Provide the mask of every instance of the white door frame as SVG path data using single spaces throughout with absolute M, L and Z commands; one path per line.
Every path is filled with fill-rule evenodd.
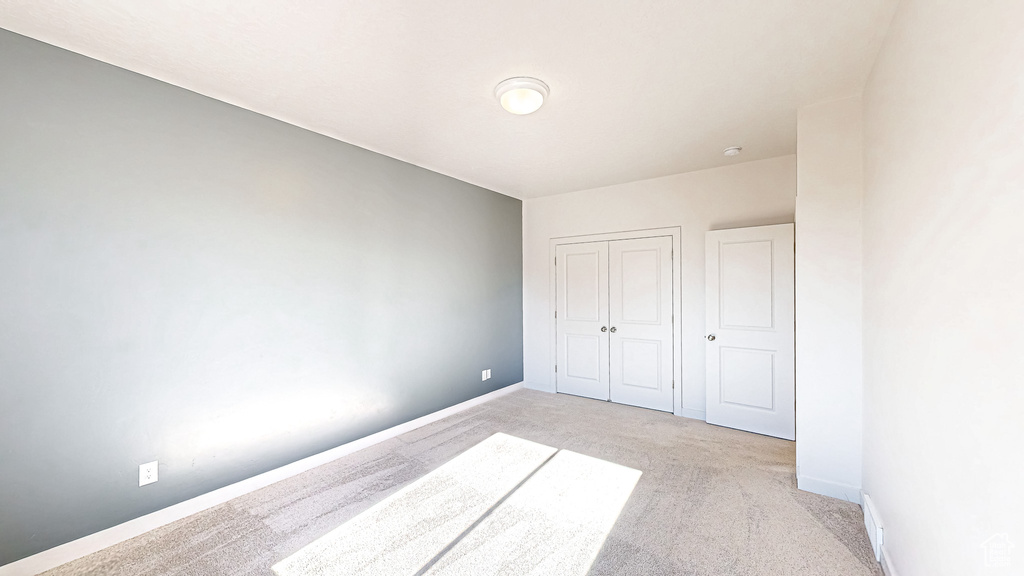
M 682 347 L 682 268 L 681 227 L 672 227 L 550 238 L 549 243 L 549 329 L 549 359 L 550 389 L 557 390 L 555 367 L 557 356 L 557 342 L 555 318 L 557 295 L 555 264 L 555 256 L 558 245 L 667 236 L 672 236 L 672 249 L 673 281 L 672 294 L 673 316 L 673 413 L 678 416 L 683 416 L 682 403 L 681 351 Z

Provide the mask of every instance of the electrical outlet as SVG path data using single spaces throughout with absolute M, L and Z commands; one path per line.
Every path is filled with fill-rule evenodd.
M 143 486 L 149 484 L 157 482 L 158 478 L 158 461 L 154 461 L 139 466 L 139 486 Z
M 489 369 L 485 372 L 487 372 L 487 379 L 490 379 L 492 377 L 491 370 L 492 369 Z
M 482 371 L 482 381 L 485 381 L 491 378 L 491 371 L 492 370 L 488 369 Z

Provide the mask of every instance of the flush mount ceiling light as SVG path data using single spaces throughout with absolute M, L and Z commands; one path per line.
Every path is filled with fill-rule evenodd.
M 725 156 L 729 156 L 730 157 L 739 155 L 742 150 L 742 147 L 737 146 L 733 147 L 726 148 L 723 152 Z
M 495 89 L 495 94 L 504 109 L 512 114 L 523 115 L 530 114 L 540 108 L 549 93 L 549 88 L 545 83 L 535 78 L 525 77 L 515 77 L 502 81 Z

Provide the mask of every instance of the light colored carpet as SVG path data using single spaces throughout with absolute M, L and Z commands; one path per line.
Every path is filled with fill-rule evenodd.
M 281 576 L 383 576 L 391 574 L 416 574 L 554 455 L 555 449 L 502 434 L 495 434 L 274 566 L 272 570 Z
M 592 564 L 641 475 L 640 471 L 562 449 L 516 491 L 433 565 L 425 574 L 452 576 L 473 574 L 586 576 Z
M 429 474 L 499 432 L 561 451 L 430 564 L 407 572 L 416 561 L 383 565 L 381 574 L 414 574 L 423 567 L 431 574 L 554 574 L 589 561 L 586 551 L 597 539 L 604 540 L 588 572 L 592 575 L 880 575 L 863 528 L 859 506 L 799 491 L 795 489 L 793 443 L 717 427 L 663 413 L 561 395 L 520 391 L 419 429 L 52 570 L 46 574 L 163 575 L 273 575 L 272 566 L 300 558 L 322 541 L 345 542 L 331 534 L 342 534 L 387 505 L 387 499 L 408 487 L 427 486 Z M 567 520 L 566 511 L 579 508 L 566 499 L 585 493 L 579 482 L 609 463 L 641 473 L 621 512 L 591 494 L 593 515 Z M 509 464 L 506 482 L 521 483 L 521 464 Z M 373 522 L 367 521 L 351 534 L 379 536 Z M 477 510 L 503 488 L 496 485 L 490 495 L 463 508 Z M 447 532 L 426 548 L 452 539 Z M 466 523 L 469 512 L 450 528 Z M 585 551 L 573 560 L 569 550 Z M 598 468 L 581 472 L 589 462 Z

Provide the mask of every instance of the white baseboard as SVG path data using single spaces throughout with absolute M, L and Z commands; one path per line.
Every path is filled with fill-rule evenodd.
M 550 383 L 532 382 L 524 382 L 523 387 L 527 389 L 551 393 L 556 393 L 555 389 Z
M 862 504 L 862 508 L 864 519 L 864 524 L 876 561 L 881 562 L 881 551 L 884 541 L 884 528 L 879 515 L 870 496 L 861 490 Z
M 59 566 L 230 500 L 291 477 L 360 450 L 392 438 L 523 388 L 520 382 L 362 438 L 171 506 L 0 567 L 0 576 L 31 576 Z
M 704 421 L 706 421 L 706 411 L 694 409 L 683 408 L 676 414 L 683 417 L 688 418 Z
M 800 490 L 806 491 L 839 499 L 859 504 L 861 504 L 861 491 L 860 487 L 798 475 L 797 478 L 797 485 Z
M 895 568 L 892 564 L 886 551 L 885 545 L 883 543 L 882 548 L 882 558 L 881 563 L 883 572 L 885 576 L 899 576 L 899 574 Z

